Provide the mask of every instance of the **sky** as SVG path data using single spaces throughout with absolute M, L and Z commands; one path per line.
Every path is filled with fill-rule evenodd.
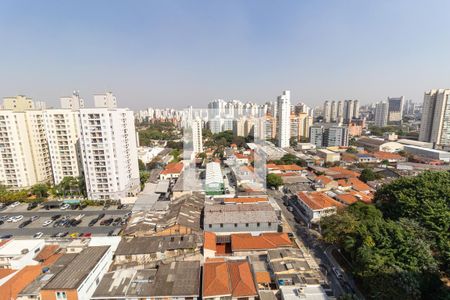
M 119 106 L 135 109 L 150 107 L 205 107 L 211 99 L 236 99 L 261 103 L 274 100 L 285 89 L 291 90 L 292 103 L 304 102 L 312 106 L 320 105 L 326 100 L 359 99 L 362 104 L 384 100 L 389 96 L 403 96 L 421 103 L 424 91 L 435 88 L 450 88 L 450 1 L 380 0 L 296 0 L 290 1 L 238 0 L 218 1 L 214 0 L 108 1 L 43 1 L 1 0 L 0 5 L 0 97 L 23 94 L 57 107 L 61 96 L 69 95 L 76 89 L 90 105 L 93 101 L 92 94 L 112 91 L 117 97 Z

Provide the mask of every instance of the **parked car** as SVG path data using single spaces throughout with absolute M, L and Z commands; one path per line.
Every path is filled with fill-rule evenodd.
M 109 226 L 114 220 L 113 218 L 109 218 L 109 219 L 102 220 L 100 223 L 100 225 Z
M 105 213 L 100 213 L 102 214 L 99 214 L 97 218 L 100 219 L 102 219 L 105 215 Z
M 44 227 L 46 227 L 50 225 L 53 221 L 54 220 L 49 219 L 51 220 L 46 220 L 43 224 Z
M 98 219 L 96 218 L 94 219 L 93 219 L 89 222 L 88 226 L 90 227 L 94 225 L 98 222 Z
M 79 207 L 80 210 L 82 210 L 87 207 L 87 204 L 81 204 Z
M 31 210 L 37 207 L 39 205 L 35 202 L 31 202 L 33 203 L 29 203 L 27 209 L 27 210 Z
M 50 218 L 54 221 L 60 218 L 62 216 L 59 214 L 55 215 L 54 215 Z
M 0 225 L 4 224 L 4 221 L 0 220 Z
M 70 233 L 66 231 L 67 232 L 61 232 L 56 235 L 56 237 L 64 237 L 68 235 Z
M 19 225 L 19 228 L 23 228 L 30 224 L 32 221 L 31 220 L 27 220 L 23 222 Z
M 92 233 L 88 232 L 86 233 L 85 233 L 81 236 L 87 238 L 88 238 L 92 236 Z
M 0 235 L 0 239 L 9 239 L 13 237 L 13 235 L 11 234 L 6 234 L 1 236 Z
M 107 236 L 112 236 L 114 232 L 114 230 L 112 230 L 108 232 Z
M 60 209 L 62 210 L 66 210 L 66 209 L 70 208 L 70 205 L 66 203 L 66 204 L 61 205 Z
M 80 235 L 79 234 L 78 232 L 74 232 L 70 234 L 69 237 L 72 238 L 76 238 Z
M 287 207 L 288 211 L 293 212 L 293 207 L 291 206 L 289 206 Z
M 42 237 L 43 235 L 43 233 L 41 232 L 39 232 L 35 234 L 34 233 L 33 238 L 38 239 Z
M 34 221 L 40 218 L 40 216 L 34 215 L 29 219 L 32 221 Z
M 10 205 L 11 208 L 17 207 L 19 204 L 20 206 L 20 202 L 18 201 L 15 202 Z
M 5 221 L 10 217 L 6 215 L 0 217 L 0 221 Z

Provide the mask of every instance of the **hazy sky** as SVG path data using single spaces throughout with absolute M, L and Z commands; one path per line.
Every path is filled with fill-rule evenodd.
M 403 95 L 416 101 L 422 101 L 424 91 L 433 88 L 450 88 L 450 1 L 339 0 L 333 1 L 304 0 L 286 1 L 241 0 L 213 1 L 166 0 L 156 1 L 37 1 L 1 0 L 0 8 L 0 97 L 23 94 L 56 106 L 59 98 L 77 88 L 88 103 L 92 103 L 92 94 L 111 90 L 117 95 L 120 106 L 133 108 L 203 106 L 212 99 L 219 98 L 261 102 L 274 99 L 284 89 L 291 89 L 294 104 L 300 100 L 314 106 L 326 100 L 359 99 L 363 103 L 382 100 L 389 96 Z

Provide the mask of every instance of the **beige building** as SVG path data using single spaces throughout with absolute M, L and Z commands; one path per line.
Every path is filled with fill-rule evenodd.
M 34 103 L 32 99 L 22 95 L 17 95 L 19 96 L 11 97 L 5 97 L 3 100 L 3 109 L 11 110 L 16 111 L 22 111 L 35 108 Z
M 450 89 L 441 89 L 437 90 L 431 90 L 425 93 L 424 98 L 419 141 L 428 142 L 438 145 L 450 145 Z

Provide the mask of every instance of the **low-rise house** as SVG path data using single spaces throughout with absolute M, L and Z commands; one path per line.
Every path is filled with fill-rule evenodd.
M 368 195 L 366 194 L 352 190 L 345 193 L 337 194 L 336 193 L 335 199 L 343 204 L 348 205 L 350 205 L 358 201 L 361 201 L 367 204 L 368 204 L 372 203 L 373 197 L 373 195 Z
M 267 197 L 234 197 L 232 198 L 224 198 L 223 201 L 224 204 L 242 204 L 261 203 L 268 203 L 269 201 Z
M 297 193 L 296 199 L 291 201 L 292 206 L 295 214 L 309 223 L 315 223 L 319 222 L 322 217 L 331 215 L 336 213 L 338 208 L 342 207 L 344 205 L 330 197 L 324 193 L 315 191 L 317 192 L 301 192 Z
M 202 292 L 203 299 L 227 299 L 234 300 L 243 299 L 252 300 L 257 298 L 258 294 L 250 265 L 247 260 L 236 260 L 228 261 L 214 259 L 216 260 L 208 260 L 204 263 L 203 274 L 203 294 Z
M 159 299 L 163 300 L 171 299 L 178 300 L 199 299 L 200 295 L 200 261 L 180 261 L 166 264 L 160 264 L 156 269 L 122 269 L 106 273 L 94 293 L 90 299 L 95 300 L 120 299 L 126 300 L 145 299 Z
M 333 189 L 338 187 L 338 182 L 334 181 L 333 178 L 329 177 L 330 176 L 320 175 L 322 176 L 317 176 L 314 180 L 314 189 L 317 191 L 325 191 Z
M 172 260 L 182 257 L 189 256 L 199 253 L 202 243 L 198 235 L 192 234 L 188 235 L 162 236 L 144 237 L 123 238 L 119 244 L 114 255 L 114 264 L 128 264 L 132 263 L 141 265 L 153 263 L 157 261 Z
M 317 151 L 317 155 L 323 159 L 324 159 L 325 162 L 329 162 L 331 163 L 340 161 L 341 157 L 340 153 L 335 152 L 327 149 L 320 149 L 318 150 Z
M 288 173 L 297 174 L 301 174 L 304 169 L 301 167 L 295 164 L 285 165 L 279 165 L 270 163 L 266 165 L 267 169 L 267 172 L 270 174 L 284 174 Z
M 175 163 L 170 163 L 166 165 L 165 169 L 160 173 L 160 180 L 165 180 L 178 178 L 182 172 L 184 168 L 184 164 L 181 162 L 173 162 Z
M 406 158 L 397 153 L 393 153 L 377 151 L 371 154 L 380 162 L 385 160 L 392 163 L 393 162 L 402 162 L 406 161 Z
M 21 240 L 15 239 L 10 240 L 4 240 L 0 242 L 0 268 L 13 269 L 20 269 L 25 266 L 30 265 L 37 265 L 38 263 L 34 258 L 44 247 L 45 241 L 41 239 Z
M 93 247 L 88 247 L 81 252 L 62 270 L 50 279 L 48 283 L 41 289 L 40 298 L 48 300 L 56 300 L 65 299 L 69 300 L 88 299 L 91 297 L 109 266 L 112 260 L 112 249 L 108 246 L 97 246 Z
M 211 205 L 206 205 L 204 211 L 204 231 L 211 231 L 222 235 L 241 232 L 246 232 L 256 234 L 264 232 L 277 232 L 279 221 L 274 209 L 269 203 L 261 203 L 257 204 L 235 205 L 220 205 L 215 204 Z
M 231 234 L 231 249 L 234 256 L 246 256 L 254 254 L 266 254 L 268 250 L 273 249 L 289 247 L 292 247 L 292 242 L 286 233 L 280 233 L 263 233 L 257 236 L 254 236 L 250 234 Z
M 359 153 L 355 155 L 357 156 L 358 162 L 361 163 L 375 163 L 379 160 L 373 156 L 369 154 Z

